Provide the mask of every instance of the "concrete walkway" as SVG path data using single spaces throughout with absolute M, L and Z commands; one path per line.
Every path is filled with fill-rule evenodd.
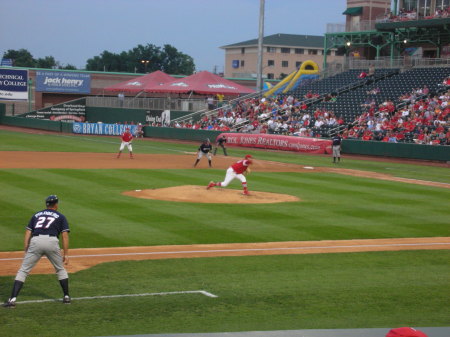
M 116 337 L 385 337 L 386 335 L 392 328 L 378 328 L 374 329 L 338 329 L 334 330 L 330 329 L 308 330 L 294 330 L 272 331 L 231 332 L 223 333 L 203 333 L 165 334 L 151 334 L 141 335 L 115 336 Z M 428 335 L 428 337 L 450 337 L 450 327 L 414 327 L 414 328 L 423 332 Z

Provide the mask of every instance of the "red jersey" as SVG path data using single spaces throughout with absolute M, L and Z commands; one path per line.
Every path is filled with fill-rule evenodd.
M 128 131 L 127 131 L 123 133 L 121 137 L 122 141 L 126 142 L 130 142 L 133 138 L 132 134 Z
M 252 161 L 247 159 L 244 159 L 237 162 L 231 166 L 233 169 L 237 174 L 241 174 L 245 172 L 250 164 L 252 164 Z

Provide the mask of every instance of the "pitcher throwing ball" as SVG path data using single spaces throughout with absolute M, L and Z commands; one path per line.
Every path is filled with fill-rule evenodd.
M 129 128 L 126 128 L 126 130 L 121 136 L 121 142 L 122 140 L 117 158 L 120 158 L 122 152 L 126 145 L 127 147 L 130 155 L 130 159 L 133 159 L 132 148 L 132 144 L 133 136 L 131 133 Z
M 70 304 L 68 274 L 63 264 L 68 264 L 69 260 L 68 252 L 69 246 L 69 226 L 65 216 L 58 212 L 58 197 L 55 195 L 51 195 L 45 199 L 47 208 L 34 214 L 31 218 L 25 232 L 24 245 L 25 256 L 21 266 L 17 273 L 10 298 L 2 305 L 7 308 L 14 308 L 16 305 L 16 299 L 28 275 L 40 259 L 44 256 L 52 263 L 63 291 L 63 304 Z M 62 256 L 58 239 L 61 233 L 63 248 L 63 254 Z
M 246 178 L 245 175 L 251 172 L 249 167 L 252 163 L 252 155 L 245 155 L 244 159 L 240 160 L 232 165 L 227 169 L 225 178 L 223 182 L 218 182 L 216 183 L 211 181 L 207 187 L 208 190 L 216 186 L 221 187 L 225 187 L 234 179 L 240 179 L 243 189 L 243 195 L 249 195 Z

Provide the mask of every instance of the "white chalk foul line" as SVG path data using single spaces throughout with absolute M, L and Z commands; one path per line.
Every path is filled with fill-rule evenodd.
M 85 297 L 72 298 L 72 300 L 83 300 L 106 299 L 115 298 L 134 297 L 157 296 L 173 295 L 182 294 L 201 294 L 205 296 L 213 298 L 217 298 L 218 296 L 206 291 L 202 290 L 197 290 L 195 291 L 177 291 L 171 292 L 149 293 L 134 294 L 112 295 Z M 18 304 L 41 303 L 50 302 L 60 302 L 63 300 L 57 299 L 46 299 L 42 300 L 37 300 L 21 301 L 15 302 Z
M 450 243 L 408 243 L 386 244 L 358 245 L 348 245 L 326 246 L 315 246 L 293 247 L 284 247 L 262 248 L 223 249 L 217 250 L 198 250 L 176 251 L 146 252 L 122 253 L 96 254 L 75 255 L 71 255 L 70 258 L 100 257 L 117 256 L 128 256 L 151 255 L 168 255 L 179 254 L 202 253 L 206 254 L 211 253 L 243 252 L 274 251 L 290 250 L 321 249 L 362 248 L 373 248 L 390 247 L 415 246 L 450 245 Z M 19 258 L 0 258 L 0 261 L 22 260 L 23 257 Z

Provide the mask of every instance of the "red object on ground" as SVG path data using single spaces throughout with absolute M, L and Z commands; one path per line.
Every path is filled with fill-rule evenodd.
M 401 328 L 396 328 L 389 331 L 387 335 L 384 337 L 428 337 L 426 334 L 419 330 L 409 327 L 399 327 Z

